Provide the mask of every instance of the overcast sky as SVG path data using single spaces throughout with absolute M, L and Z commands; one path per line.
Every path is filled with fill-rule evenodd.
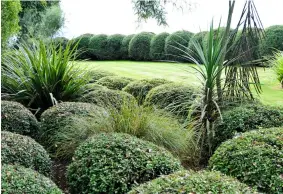
M 132 6 L 131 0 L 72 0 L 61 0 L 61 7 L 63 10 L 65 17 L 65 26 L 61 31 L 60 35 L 69 38 L 75 37 L 85 33 L 100 34 L 114 34 L 118 33 L 127 35 L 137 33 L 143 31 L 147 31 L 156 33 L 165 32 L 172 32 L 180 30 L 187 30 L 193 32 L 197 32 L 208 29 L 210 21 L 214 18 L 215 23 L 219 22 L 220 18 L 222 18 L 223 23 L 226 21 L 228 9 L 228 0 L 192 0 L 187 2 L 193 2 L 192 10 L 189 11 L 187 7 L 182 11 L 174 9 L 173 7 L 168 5 L 166 8 L 168 13 L 167 18 L 168 27 L 158 26 L 155 20 L 150 20 L 146 23 L 141 23 L 140 25 L 136 22 L 137 18 L 134 14 Z M 257 9 L 264 27 L 267 27 L 273 25 L 283 25 L 283 0 L 254 0 Z M 233 28 L 237 23 L 243 7 L 245 0 L 236 0 L 232 26 Z

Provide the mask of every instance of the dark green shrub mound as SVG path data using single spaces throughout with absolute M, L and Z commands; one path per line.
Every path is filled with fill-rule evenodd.
M 3 164 L 1 168 L 1 193 L 9 194 L 24 193 L 29 194 L 27 193 L 34 194 L 63 194 L 63 192 L 48 178 L 31 169 L 22 167 L 23 166 L 16 166 Z
M 246 106 L 237 107 L 222 113 L 223 121 L 219 120 L 216 123 L 215 133 L 216 131 L 214 146 L 218 147 L 217 146 L 224 141 L 231 138 L 236 134 L 240 132 L 244 132 L 257 129 L 283 126 L 283 109 L 267 106 L 260 104 L 251 104 Z
M 154 36 L 151 41 L 150 48 L 150 56 L 152 60 L 163 60 L 167 59 L 165 53 L 165 42 L 166 38 L 171 34 L 165 32 Z
M 101 60 L 105 60 L 108 59 L 107 42 L 107 35 L 103 34 L 99 34 L 101 35 L 95 35 L 90 39 L 89 43 L 89 47 L 90 53 L 93 59 Z
M 67 38 L 63 37 L 57 37 L 53 39 L 52 40 L 55 45 L 61 46 L 60 45 L 64 48 L 66 48 L 66 46 L 69 40 Z
M 209 165 L 209 169 L 217 170 L 225 174 L 230 175 L 251 186 L 256 186 L 260 191 L 268 193 L 283 193 L 283 181 L 282 177 L 283 171 L 283 127 L 280 128 L 262 129 L 257 131 L 253 131 L 244 133 L 238 137 L 227 141 L 220 145 L 220 147 L 215 151 L 214 155 L 210 158 Z
M 113 133 L 105 134 L 103 133 L 95 135 L 79 146 L 74 155 L 74 160 L 68 168 L 67 175 L 71 193 L 125 193 L 130 190 L 133 186 L 153 179 L 161 175 L 169 174 L 182 168 L 180 162 L 176 159 L 166 150 L 151 143 L 126 134 Z
M 266 56 L 267 55 L 271 55 L 274 50 L 275 49 L 283 51 L 283 25 L 273 25 L 275 26 L 271 26 L 265 29 L 265 37 L 262 42 L 261 47 L 260 45 L 261 54 Z
M 87 94 L 82 96 L 78 101 L 83 102 L 92 103 L 105 108 L 111 108 L 109 109 L 115 108 L 120 109 L 120 106 L 127 102 L 127 101 L 131 101 L 135 100 L 133 96 L 123 91 L 113 90 L 112 90 L 105 88 L 101 88 L 103 89 L 98 89 L 88 93 Z
M 179 171 L 179 172 L 161 177 L 154 180 L 141 185 L 135 188 L 128 193 L 131 194 L 145 194 L 143 193 L 152 194 L 157 194 L 155 193 L 163 194 L 172 193 L 177 194 L 192 193 L 203 194 L 234 193 L 244 194 L 251 193 L 257 193 L 246 185 L 231 177 L 225 176 L 218 172 L 202 171 L 197 172 L 189 171 Z
M 112 73 L 107 71 L 99 70 L 92 70 L 88 72 L 88 76 L 90 77 L 90 83 L 92 83 L 96 82 L 100 79 L 107 76 L 114 76 L 116 75 Z
M 151 40 L 154 35 L 155 34 L 147 32 L 143 32 L 134 36 L 131 40 L 129 44 L 129 55 L 131 59 L 141 61 L 147 61 L 151 60 L 150 55 L 150 44 Z
M 78 118 L 82 118 L 89 119 L 93 121 L 98 123 L 102 122 L 109 116 L 107 111 L 103 108 L 93 104 L 77 102 L 62 102 L 46 110 L 41 116 L 40 140 L 43 145 L 52 153 L 54 150 L 54 146 L 57 147 L 51 140 L 55 134 L 56 131 L 60 131 L 60 127 L 61 128 L 69 124 L 72 117 L 75 116 Z
M 139 80 L 129 83 L 123 90 L 131 94 L 138 100 L 139 104 L 141 104 L 143 103 L 146 96 L 151 89 L 160 85 L 169 83 L 171 82 L 164 79 L 154 78 L 156 79 L 147 79 Z
M 185 59 L 181 56 L 185 54 L 181 51 L 186 51 L 186 49 L 190 40 L 193 35 L 193 33 L 186 31 L 178 31 L 173 33 L 166 38 L 165 45 L 165 52 L 168 59 L 174 61 L 187 61 L 187 59 Z
M 98 89 L 102 89 L 105 88 L 105 87 L 96 83 L 89 83 L 85 85 L 83 89 L 84 90 L 83 94 L 86 94 L 90 92 Z
M 176 115 L 188 116 L 189 109 L 195 97 L 196 90 L 188 86 L 180 84 L 174 83 L 170 83 L 168 84 L 164 84 L 154 88 L 150 90 L 146 97 L 145 101 L 145 105 L 148 106 L 153 105 L 160 109 L 164 109 L 173 113 Z
M 51 160 L 49 156 L 42 146 L 36 142 L 36 141 L 29 137 L 16 134 L 9 132 L 1 131 L 1 162 L 5 164 L 17 164 L 38 171 L 38 172 L 47 176 L 50 174 L 51 168 Z
M 115 35 L 108 36 L 107 39 L 107 48 L 106 46 L 108 58 L 110 60 L 118 60 L 122 59 L 122 50 L 121 52 L 122 41 L 125 36 L 120 34 L 113 34 Z
M 188 51 L 200 64 L 201 62 L 201 61 L 196 53 L 197 53 L 195 49 L 191 40 L 193 40 L 197 42 L 202 46 L 203 46 L 204 41 L 208 32 L 207 31 L 204 31 L 194 34 L 190 40 L 189 44 L 188 45 Z
M 10 131 L 16 133 L 33 137 L 35 137 L 38 135 L 39 125 L 35 117 L 29 110 L 19 103 L 10 101 L 1 101 L 1 130 L 6 131 Z
M 129 54 L 129 44 L 131 40 L 134 36 L 134 34 L 126 36 L 125 36 L 122 41 L 121 47 L 122 59 L 130 59 Z
M 117 76 L 106 76 L 108 77 L 104 77 L 98 80 L 96 83 L 106 87 L 110 89 L 117 90 L 121 90 L 131 82 L 133 81 L 133 79 L 125 77 Z
M 74 45 L 78 43 L 78 47 L 77 48 L 80 52 L 81 54 L 77 57 L 80 59 L 88 59 L 92 58 L 91 53 L 91 51 L 89 45 L 91 38 L 95 35 L 91 34 L 84 34 L 74 39 L 73 42 Z M 79 40 L 79 44 L 78 42 Z

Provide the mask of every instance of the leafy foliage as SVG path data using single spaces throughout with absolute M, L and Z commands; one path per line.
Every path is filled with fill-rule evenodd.
M 196 193 L 200 194 L 213 193 L 246 193 L 248 194 L 257 193 L 246 185 L 231 177 L 225 176 L 218 172 L 202 171 L 197 172 L 189 171 L 184 171 L 184 170 L 176 173 L 160 177 L 154 180 L 141 185 L 131 190 L 128 194 L 157 193 L 174 193 L 178 194 L 187 193 Z
M 257 186 L 260 191 L 268 193 L 282 193 L 283 191 L 282 185 L 283 181 L 282 179 L 283 167 L 282 161 L 283 155 L 282 149 L 283 147 L 283 128 L 274 128 L 270 129 L 263 129 L 244 133 L 238 137 L 237 137 L 222 144 L 216 151 L 209 161 L 209 169 L 217 170 L 225 174 L 230 175 L 251 186 Z
M 99 34 L 101 35 L 96 35 L 92 36 L 89 42 L 89 47 L 92 58 L 93 59 L 102 60 L 106 60 L 110 58 L 108 58 L 107 43 L 108 42 L 107 39 L 108 39 L 107 35 L 103 34 Z
M 275 26 L 271 26 L 266 29 L 265 30 L 265 37 L 261 45 L 261 54 L 266 56 L 267 55 L 272 55 L 273 50 L 276 49 L 282 51 L 283 51 L 283 43 L 282 45 L 283 39 L 283 25 L 273 25 Z
M 144 101 L 146 96 L 151 89 L 158 86 L 163 84 L 170 83 L 170 82 L 164 79 L 154 78 L 156 79 L 146 79 L 134 81 L 128 84 L 123 90 L 131 94 L 138 100 L 139 104 L 142 104 Z
M 129 56 L 134 60 L 143 61 L 147 61 L 151 60 L 150 55 L 150 44 L 151 40 L 154 35 L 153 33 L 145 32 L 141 32 L 143 33 L 136 34 L 131 40 L 129 44 Z
M 278 81 L 281 83 L 281 87 L 283 88 L 283 52 L 276 52 L 278 53 L 274 53 L 274 55 L 270 62 L 277 76 Z
M 168 59 L 172 61 L 188 61 L 188 59 L 183 57 L 184 53 L 184 47 L 185 49 L 188 45 L 190 40 L 193 35 L 193 33 L 186 31 L 178 31 L 173 33 L 166 38 L 165 47 L 165 52 Z
M 48 178 L 31 169 L 22 167 L 22 166 L 13 165 L 9 165 L 3 164 L 1 167 L 1 193 L 28 193 L 39 194 L 46 193 L 59 194 L 63 194 L 63 192 Z
M 20 0 L 17 0 L 13 1 L 1 1 L 1 47 L 2 49 L 6 46 L 8 39 L 12 36 L 17 34 L 20 29 L 20 26 L 18 25 L 19 21 L 19 19 L 18 15 L 22 8 L 21 9 L 21 5 Z
M 122 59 L 130 59 L 129 54 L 129 44 L 131 40 L 134 36 L 134 34 L 126 36 L 125 36 L 122 41 L 121 46 Z
M 108 76 L 104 77 L 100 79 L 96 82 L 97 84 L 102 85 L 110 89 L 117 90 L 121 90 L 131 82 L 133 81 L 133 79 L 125 77 L 117 76 Z
M 9 132 L 1 131 L 1 160 L 2 164 L 8 164 L 15 165 L 15 164 L 23 166 L 27 168 L 30 168 L 46 176 L 49 176 L 51 171 L 51 160 L 48 154 L 41 145 L 34 140 L 29 137 L 16 134 Z
M 205 43 L 205 40 L 207 37 L 208 32 L 206 31 L 202 31 L 198 33 L 197 33 L 192 36 L 191 40 L 194 40 L 194 41 L 199 43 L 202 47 Z M 200 63 L 201 62 L 196 53 L 197 52 L 194 47 L 193 44 L 193 43 L 194 42 L 190 41 L 188 45 L 188 50 L 193 57 Z
M 154 36 L 151 41 L 150 48 L 150 56 L 152 60 L 165 60 L 167 58 L 165 54 L 165 42 L 166 38 L 171 34 L 164 32 Z
M 70 186 L 71 193 L 125 193 L 132 187 L 137 184 L 153 179 L 160 175 L 171 173 L 182 168 L 179 161 L 172 156 L 169 152 L 149 142 L 144 141 L 126 134 L 116 134 L 118 133 L 106 134 L 102 133 L 93 136 L 84 143 L 79 146 L 75 153 L 74 160 L 68 168 L 67 173 L 68 182 Z
M 75 67 L 75 62 L 73 61 L 76 57 L 76 52 L 75 47 L 71 49 L 72 42 L 69 42 L 64 50 L 62 47 L 58 48 L 52 42 L 46 45 L 41 41 L 32 45 L 21 44 L 23 45 L 18 45 L 18 49 L 13 49 L 9 52 L 3 53 L 2 60 L 2 78 L 1 87 L 11 95 L 12 99 L 34 109 L 40 109 L 41 112 L 59 101 L 67 101 L 71 100 L 81 93 L 81 89 L 88 81 L 87 77 L 81 68 Z
M 89 45 L 90 43 L 90 39 L 95 35 L 91 34 L 84 34 L 77 37 L 73 40 L 73 44 L 72 45 L 73 47 L 77 47 L 78 50 L 80 50 L 80 52 L 78 56 L 77 55 L 77 59 L 91 59 L 93 57 L 92 54 L 91 49 Z
M 122 57 L 123 54 L 121 50 L 122 44 L 123 38 L 124 40 L 124 35 L 119 34 L 115 34 L 107 37 L 107 51 L 108 59 L 111 60 L 118 60 L 122 59 L 123 55 Z
M 35 117 L 29 110 L 19 103 L 10 101 L 3 101 L 2 99 L 1 104 L 1 130 L 4 131 L 8 131 L 16 133 L 23 135 L 32 136 L 30 137 L 36 138 L 38 134 L 39 126 L 39 125 L 36 118 Z

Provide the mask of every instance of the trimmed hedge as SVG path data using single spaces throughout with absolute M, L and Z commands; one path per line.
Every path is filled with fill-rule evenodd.
M 120 34 L 115 34 L 107 37 L 107 44 L 106 48 L 108 57 L 106 57 L 110 60 L 121 60 L 123 54 L 121 50 L 122 42 L 125 36 Z
M 91 53 L 89 46 L 91 38 L 95 35 L 92 34 L 84 34 L 74 39 L 73 42 L 74 46 L 79 41 L 77 49 L 82 53 L 77 57 L 80 59 L 88 59 L 92 58 Z
M 63 192 L 48 178 L 31 169 L 22 167 L 23 166 L 16 166 L 3 164 L 1 168 L 1 193 L 14 194 L 18 193 L 43 194 L 43 193 L 47 194 L 63 194 Z
M 131 95 L 123 91 L 116 90 L 112 90 L 105 88 L 101 88 L 88 93 L 80 98 L 79 97 L 78 101 L 83 102 L 92 103 L 101 107 L 113 109 L 111 108 L 115 108 L 120 109 L 121 106 L 125 103 L 131 101 L 135 101 L 134 97 Z
M 1 104 L 1 130 L 4 131 L 8 131 L 24 135 L 30 136 L 34 138 L 38 136 L 39 125 L 36 118 L 35 117 L 30 111 L 21 104 L 16 102 L 10 101 L 3 101 L 2 99 Z
M 267 106 L 260 104 L 249 104 L 243 106 L 237 107 L 222 113 L 223 120 L 222 122 L 219 118 L 216 122 L 215 127 L 215 134 L 216 132 L 214 146 L 216 147 L 226 140 L 232 138 L 235 134 L 248 131 L 257 129 L 275 127 L 279 127 L 283 126 L 283 109 Z
M 94 83 L 98 81 L 100 79 L 107 76 L 114 76 L 116 75 L 112 73 L 107 71 L 101 70 L 92 70 L 87 73 L 87 74 L 90 78 L 90 83 Z
M 251 186 L 256 186 L 261 191 L 267 193 L 283 193 L 283 181 L 282 177 L 283 171 L 283 127 L 279 128 L 263 129 L 244 133 L 236 138 L 229 140 L 220 145 L 220 147 L 215 151 L 214 155 L 210 158 L 209 167 L 211 169 L 220 171 L 225 174 L 233 176 L 239 180 Z
M 139 80 L 129 83 L 123 90 L 131 94 L 138 100 L 139 104 L 142 104 L 144 101 L 146 96 L 151 89 L 160 85 L 169 83 L 171 82 L 164 79 L 154 78 L 156 79 L 147 79 Z
M 105 60 L 109 59 L 107 47 L 108 38 L 107 35 L 103 34 L 99 34 L 101 35 L 96 35 L 92 36 L 89 42 L 89 47 L 90 53 L 92 57 L 92 59 L 101 60 Z
M 178 49 L 180 49 L 186 51 L 186 49 L 190 40 L 193 35 L 194 34 L 188 31 L 178 31 L 173 33 L 166 38 L 165 45 L 165 52 L 168 59 L 174 61 L 178 61 L 183 62 L 188 60 L 184 58 L 180 56 L 185 54 L 184 53 Z
M 66 46 L 69 40 L 67 38 L 63 37 L 57 37 L 53 39 L 52 40 L 55 45 L 61 46 L 60 45 L 64 48 L 66 48 Z
M 125 36 L 122 41 L 121 47 L 122 59 L 131 59 L 129 55 L 129 44 L 131 40 L 134 36 L 134 34 L 126 36 Z
M 94 123 L 94 121 L 98 123 L 102 122 L 110 116 L 107 111 L 103 108 L 90 103 L 72 102 L 62 102 L 44 111 L 40 118 L 41 122 L 40 135 L 41 133 L 40 139 L 41 143 L 52 153 L 56 145 L 50 140 L 56 133 L 61 128 L 69 124 L 72 117 L 75 116 L 78 118 L 91 119 Z
M 153 33 L 145 32 L 141 32 L 143 33 L 136 34 L 131 40 L 129 44 L 129 55 L 133 60 L 144 61 L 149 61 L 151 60 L 150 55 L 150 44 L 151 40 L 154 35 Z
M 104 77 L 100 79 L 96 82 L 98 84 L 106 87 L 110 89 L 117 90 L 121 90 L 131 82 L 133 81 L 133 79 L 125 77 L 117 76 L 108 76 Z
M 195 98 L 195 96 L 196 90 L 186 85 L 174 83 L 170 83 L 168 84 L 164 84 L 156 87 L 149 91 L 149 92 L 146 97 L 144 105 L 149 106 L 155 106 L 160 109 L 164 109 L 167 111 L 171 112 L 176 115 L 181 116 L 188 116 L 189 109 L 193 102 Z
M 107 134 L 101 133 L 90 138 L 76 150 L 73 162 L 68 166 L 67 175 L 71 193 L 125 193 L 130 190 L 133 186 L 153 179 L 164 174 L 169 174 L 177 170 L 183 169 L 180 162 L 176 159 L 166 150 L 151 143 L 126 134 L 121 134 L 117 133 Z
M 205 38 L 207 37 L 207 33 L 209 32 L 205 31 L 201 31 L 201 32 L 194 34 L 190 40 L 190 41 L 188 45 L 188 52 L 200 63 L 202 63 L 197 54 L 196 53 L 195 55 L 196 51 L 193 45 L 191 40 L 193 40 L 197 42 L 202 46 L 203 46 Z
M 176 173 L 160 177 L 154 180 L 141 185 L 132 190 L 127 194 L 141 194 L 148 193 L 146 194 L 169 193 L 179 194 L 190 193 L 204 194 L 211 193 L 239 193 L 252 194 L 257 193 L 246 185 L 231 177 L 225 176 L 218 172 L 202 171 L 197 172 L 191 171 L 187 171 L 183 170 Z
M 165 54 L 165 42 L 166 38 L 171 34 L 164 32 L 154 36 L 151 41 L 150 48 L 150 56 L 152 60 L 163 60 L 167 59 L 166 55 Z
M 83 91 L 83 94 L 86 94 L 90 92 L 94 91 L 98 89 L 102 89 L 105 88 L 105 87 L 96 83 L 89 83 L 85 85 L 83 89 L 84 93 Z
M 261 54 L 266 56 L 271 55 L 274 50 L 275 49 L 283 51 L 283 25 L 273 25 L 275 26 L 271 26 L 265 29 L 265 37 L 262 42 L 261 47 L 260 45 Z
M 51 171 L 51 160 L 48 154 L 43 147 L 30 137 L 25 136 L 9 132 L 1 131 L 1 160 L 2 164 L 9 164 L 13 165 L 16 164 L 21 165 L 27 168 L 30 168 L 44 175 L 49 176 Z

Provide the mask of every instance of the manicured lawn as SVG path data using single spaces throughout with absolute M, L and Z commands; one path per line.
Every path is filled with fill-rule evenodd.
M 197 72 L 192 68 L 189 67 L 194 65 L 190 64 L 183 64 L 160 62 L 146 62 L 124 61 L 85 61 L 78 64 L 84 67 L 92 69 L 97 69 L 109 71 L 121 76 L 129 77 L 137 79 L 152 78 L 162 78 L 177 82 L 187 83 L 191 85 L 201 85 L 197 77 L 196 78 Z M 260 78 L 262 85 L 263 92 L 259 97 L 261 101 L 265 104 L 273 105 L 278 106 L 283 106 L 283 91 L 280 87 L 279 83 L 276 79 L 275 75 L 271 69 L 262 68 L 258 68 Z

